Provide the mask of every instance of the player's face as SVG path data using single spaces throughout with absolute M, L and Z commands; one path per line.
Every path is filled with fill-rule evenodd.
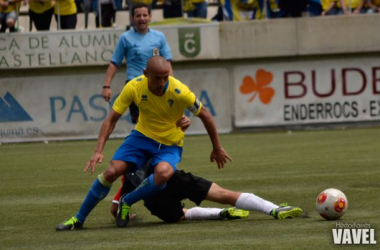
M 149 12 L 148 8 L 144 7 L 140 8 L 138 8 L 134 10 L 133 22 L 134 20 L 136 30 L 141 33 L 146 33 L 144 32 L 148 31 L 148 24 L 151 20 L 151 16 L 149 13 Z
M 151 92 L 155 95 L 157 96 L 161 96 L 164 95 L 165 91 L 164 90 L 169 77 L 169 71 L 165 72 L 151 72 L 147 74 L 148 80 L 148 87 Z

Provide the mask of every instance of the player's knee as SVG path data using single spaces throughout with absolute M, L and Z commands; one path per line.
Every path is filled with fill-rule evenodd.
M 126 166 L 124 162 L 118 162 L 112 161 L 110 165 L 108 167 L 104 172 L 103 175 L 106 181 L 113 183 L 118 177 L 122 175 L 126 172 L 127 168 L 127 164 Z
M 237 196 L 238 198 L 238 193 L 222 188 L 218 185 L 214 183 L 213 183 L 207 195 L 206 199 L 217 202 L 223 204 L 228 204 L 232 206 L 234 206 L 236 202 Z
M 155 167 L 155 179 L 154 179 L 157 185 L 162 185 L 168 181 L 173 174 L 174 172 L 173 168 L 168 164 L 160 164 Z
M 13 27 L 15 25 L 15 21 L 12 19 L 8 19 L 6 22 L 8 27 Z
M 113 183 L 120 175 L 118 171 L 115 168 L 109 167 L 104 171 L 103 175 L 105 180 L 111 183 Z

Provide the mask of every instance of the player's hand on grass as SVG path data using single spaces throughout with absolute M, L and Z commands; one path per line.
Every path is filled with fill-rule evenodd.
M 98 163 L 102 163 L 104 157 L 102 153 L 96 152 L 95 152 L 91 158 L 90 161 L 87 162 L 85 168 L 84 167 L 84 172 L 87 172 L 90 167 L 91 171 L 91 173 L 92 175 L 95 170 L 96 164 Z
M 182 118 L 176 122 L 176 126 L 181 128 L 181 129 L 184 133 L 189 127 L 191 123 L 190 119 L 188 117 L 184 116 L 182 116 Z
M 223 148 L 219 148 L 221 149 L 213 149 L 212 153 L 211 151 L 210 160 L 212 162 L 216 162 L 218 166 L 219 169 L 224 168 L 224 164 L 228 163 L 227 162 L 227 158 L 230 161 L 232 161 L 232 159 L 226 152 Z

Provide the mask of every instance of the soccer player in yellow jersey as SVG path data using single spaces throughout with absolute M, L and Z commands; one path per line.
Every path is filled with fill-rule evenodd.
M 232 160 L 221 146 L 216 128 L 211 115 L 203 106 L 189 88 L 178 80 L 169 76 L 170 64 L 167 60 L 159 56 L 154 56 L 149 59 L 143 76 L 135 78 L 126 85 L 115 102 L 112 110 L 107 118 L 103 123 L 98 137 L 97 146 L 93 155 L 85 167 L 85 173 L 89 170 L 93 173 L 97 163 L 103 160 L 103 150 L 106 142 L 118 120 L 133 101 L 140 110 L 140 117 L 135 128 L 115 153 L 108 168 L 95 180 L 87 196 L 75 217 L 63 222 L 55 228 L 59 231 L 81 228 L 87 216 L 100 200 L 107 195 L 113 182 L 120 176 L 126 173 L 141 168 L 149 158 L 153 167 L 153 174 L 148 177 L 132 192 L 121 197 L 116 221 L 118 227 L 125 227 L 129 220 L 130 206 L 139 201 L 164 188 L 176 169 L 181 157 L 184 134 L 180 127 L 183 114 L 186 109 L 201 119 L 210 137 L 213 147 L 210 157 L 211 162 L 216 161 L 218 168 L 223 168 L 227 161 Z

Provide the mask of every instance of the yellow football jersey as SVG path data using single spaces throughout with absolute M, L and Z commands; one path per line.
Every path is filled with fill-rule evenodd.
M 176 126 L 176 123 L 183 115 L 186 108 L 195 115 L 198 115 L 202 107 L 201 103 L 196 97 L 194 93 L 185 85 L 175 78 L 170 77 L 165 87 L 165 94 L 162 96 L 157 96 L 150 92 L 148 88 L 148 79 L 143 75 L 128 82 L 113 105 L 113 110 L 122 115 L 133 101 L 138 107 L 140 112 L 138 122 L 135 129 L 146 136 L 160 143 L 167 145 L 172 145 L 183 146 L 184 133 L 180 128 Z

